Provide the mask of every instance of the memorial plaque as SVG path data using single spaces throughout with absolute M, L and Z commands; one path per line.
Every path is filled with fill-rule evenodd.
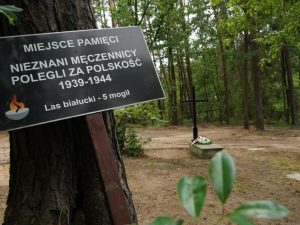
M 141 30 L 137 26 L 136 27 L 122 28 L 76 31 L 4 37 L 0 38 L 0 131 L 9 130 L 30 126 L 92 113 L 152 100 L 164 98 L 164 94 L 161 84 L 157 75 Z

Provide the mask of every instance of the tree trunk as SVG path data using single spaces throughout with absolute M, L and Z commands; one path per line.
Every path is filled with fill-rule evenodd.
M 222 123 L 223 119 L 223 108 L 221 103 L 220 102 L 221 97 L 222 95 L 219 79 L 219 72 L 217 60 L 215 62 L 215 66 L 216 80 L 215 78 L 217 85 L 217 90 L 219 90 L 215 93 L 217 93 L 218 106 L 220 108 L 219 113 L 219 122 Z M 218 58 L 218 55 L 215 55 L 216 59 Z
M 134 11 L 135 9 L 134 14 L 134 25 L 136 25 L 137 26 L 139 22 L 138 13 L 138 1 L 136 0 L 134 0 Z
M 285 44 L 283 47 L 285 63 L 286 67 L 287 82 L 288 86 L 288 102 L 289 104 L 291 121 L 292 125 L 296 125 L 298 121 L 297 116 L 297 112 L 295 94 L 293 80 L 292 68 L 291 63 L 290 55 L 288 47 Z
M 283 42 L 282 51 L 282 75 L 284 79 L 284 83 L 286 88 L 286 93 L 288 108 L 288 114 L 290 115 L 286 115 L 287 121 L 291 120 L 292 125 L 297 125 L 298 121 L 297 109 L 295 93 L 293 81 L 293 76 L 289 47 L 286 42 L 286 41 Z M 289 16 L 287 14 L 286 1 L 282 0 L 282 10 L 283 8 L 282 20 L 285 21 L 287 16 Z
M 283 47 L 281 50 L 281 66 L 282 90 L 283 97 L 284 109 L 284 116 L 287 123 L 291 122 L 290 121 L 290 119 L 288 109 L 289 100 L 288 99 L 288 92 L 287 85 L 286 72 L 285 53 Z
M 249 114 L 248 89 L 248 56 L 247 58 L 248 52 L 249 43 L 247 31 L 245 31 L 244 42 L 244 54 L 245 56 L 243 66 L 242 76 L 243 88 L 243 105 L 244 127 L 245 129 L 249 129 Z
M 256 121 L 256 129 L 260 130 L 264 130 L 264 119 L 263 108 L 262 93 L 261 76 L 261 72 L 259 66 L 259 48 L 256 42 L 252 39 L 251 40 L 251 44 L 250 42 L 252 55 L 251 58 L 251 70 L 253 81 L 254 92 L 255 98 Z
M 168 52 L 169 70 L 169 79 L 170 91 L 169 95 L 170 107 L 169 106 L 171 123 L 173 125 L 177 125 L 178 123 L 178 119 L 177 100 L 177 92 L 176 77 L 174 64 L 174 60 L 173 49 L 170 47 L 168 47 Z
M 180 84 L 179 87 L 179 100 L 181 101 L 186 99 L 185 94 L 185 89 L 184 72 L 184 67 L 182 67 L 182 60 L 181 56 L 180 51 L 181 50 L 177 49 L 177 53 L 176 56 L 177 60 L 178 74 L 178 80 Z M 178 119 L 182 122 L 186 113 L 184 104 L 180 104 L 180 119 Z
M 299 78 L 298 76 L 299 82 L 298 86 L 300 86 L 300 67 L 299 67 L 298 72 Z M 300 55 L 299 57 L 299 64 L 300 66 Z
M 117 26 L 117 22 L 114 16 L 115 4 L 114 0 L 108 0 L 109 6 L 111 17 L 111 25 L 112 27 L 116 27 Z
M 186 21 L 186 17 L 185 13 L 183 13 L 182 16 L 182 30 L 184 34 L 184 47 L 186 63 L 187 79 L 187 88 L 189 99 L 192 99 L 193 95 L 192 91 L 193 89 L 194 84 L 193 83 L 192 70 L 190 52 L 189 33 L 187 30 L 187 23 L 190 21 Z M 185 5 L 185 1 L 181 0 L 179 3 L 182 8 L 186 7 Z M 190 116 L 192 116 L 192 110 L 190 110 Z M 190 16 L 188 15 L 186 16 L 188 17 Z
M 4 221 L 4 225 L 49 225 L 56 224 L 65 225 L 69 224 L 76 225 L 108 225 L 113 224 L 107 198 L 105 194 L 102 179 L 99 172 L 87 122 L 85 116 L 76 118 L 55 122 L 10 132 L 11 152 L 11 159 L 9 192 Z M 85 29 L 95 28 L 95 23 L 89 0 L 52 1 L 46 0 L 24 1 L 7 1 L 2 4 L 13 4 L 25 9 L 19 16 L 15 26 L 9 26 L 6 20 L 0 18 L 0 36 Z M 136 216 L 125 174 L 124 167 L 116 141 L 114 119 L 111 112 L 105 112 L 103 116 L 113 151 L 115 161 L 119 174 L 123 190 L 127 198 L 132 222 L 136 222 Z
M 108 27 L 106 16 L 105 11 L 106 13 L 106 5 L 104 1 L 105 0 L 93 0 L 92 3 L 96 6 L 94 7 L 98 9 L 95 12 L 96 17 L 97 21 L 101 22 L 100 23 L 100 27 L 102 28 L 104 28 Z
M 220 27 L 220 22 L 219 13 L 218 13 L 216 8 L 215 7 L 213 8 L 217 26 L 217 36 L 220 49 L 221 66 L 223 78 L 224 90 L 224 104 L 225 116 L 225 120 L 226 124 L 229 124 L 230 122 L 230 114 L 229 95 L 228 79 L 227 64 L 227 59 L 226 59 L 224 46 L 223 39 Z
M 167 75 L 165 70 L 165 66 L 163 64 L 162 57 L 160 53 L 160 51 L 158 51 L 158 55 L 160 68 L 160 73 L 158 73 L 162 75 L 162 80 L 167 80 Z M 161 119 L 165 119 L 165 107 L 166 109 L 165 104 L 165 100 L 159 100 L 158 103 L 158 107 L 159 105 Z

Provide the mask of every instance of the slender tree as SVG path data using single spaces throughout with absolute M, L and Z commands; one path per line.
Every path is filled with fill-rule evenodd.
M 248 101 L 249 96 L 248 92 L 249 87 L 248 82 L 248 57 L 246 56 L 244 56 L 242 73 L 243 99 L 243 112 L 244 122 L 243 124 L 245 129 L 249 129 L 249 99 Z M 244 54 L 248 55 L 249 48 L 248 31 L 245 31 L 244 34 L 244 44 L 243 48 Z
M 259 56 L 259 47 L 257 43 L 255 41 L 252 35 L 252 38 L 250 42 L 251 54 L 252 54 L 251 59 L 251 72 L 253 81 L 254 93 L 255 106 L 256 118 L 256 129 L 260 130 L 264 130 L 264 120 L 263 107 L 263 103 L 261 77 L 261 72 L 259 66 L 260 59 Z
M 89 125 L 87 117 L 79 117 L 74 119 L 70 119 L 10 132 L 11 152 L 10 178 L 8 198 L 4 221 L 4 225 L 45 225 L 56 224 L 67 225 L 71 224 L 82 225 L 108 225 L 113 224 L 108 201 L 104 189 L 103 182 L 98 169 L 91 139 Z M 20 14 L 15 26 L 9 26 L 6 20 L 1 18 L 0 36 L 35 33 L 89 29 L 95 28 L 95 22 L 89 0 L 80 1 L 76 0 L 46 1 L 39 0 L 31 1 L 5 0 L 3 4 L 13 4 L 23 8 L 24 12 Z M 105 112 L 103 117 L 113 151 L 114 158 L 119 174 L 122 187 L 130 209 L 131 221 L 136 223 L 136 216 L 129 189 L 127 184 L 123 162 L 119 152 L 115 134 L 115 123 L 111 112 Z
M 170 117 L 169 115 L 170 120 L 173 125 L 177 125 L 178 123 L 178 117 L 177 98 L 177 86 L 175 70 L 174 61 L 174 55 L 172 47 L 168 47 L 168 56 L 169 66 L 168 64 L 169 72 L 168 70 L 169 78 L 170 91 L 169 94 L 169 99 Z
M 223 34 L 221 29 L 220 26 L 221 21 L 220 14 L 222 10 L 222 7 L 219 8 L 221 9 L 217 9 L 214 5 L 213 9 L 214 11 L 214 15 L 216 20 L 217 36 L 218 41 L 220 50 L 221 68 L 223 78 L 224 90 L 224 102 L 225 116 L 225 120 L 226 124 L 229 124 L 230 122 L 230 114 L 229 95 L 229 89 L 228 78 L 227 59 L 225 54 L 225 50 L 223 38 Z
M 287 81 L 287 93 L 288 103 L 291 121 L 292 124 L 295 125 L 298 123 L 297 114 L 296 102 L 295 95 L 294 85 L 292 69 L 290 54 L 289 48 L 285 45 L 284 44 L 282 51 L 285 69 Z

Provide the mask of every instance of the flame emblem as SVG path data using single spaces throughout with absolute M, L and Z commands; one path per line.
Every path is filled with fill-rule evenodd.
M 18 96 L 14 95 L 13 94 L 12 99 L 9 105 L 10 109 L 10 111 L 16 112 L 21 111 L 23 111 L 25 105 L 23 104 L 25 103 L 19 102 L 17 101 L 17 97 Z
M 16 95 L 13 95 L 9 104 L 9 106 L 10 110 L 5 113 L 6 117 L 12 120 L 20 120 L 26 117 L 29 113 L 29 108 L 25 108 L 25 104 L 23 102 L 19 102 Z

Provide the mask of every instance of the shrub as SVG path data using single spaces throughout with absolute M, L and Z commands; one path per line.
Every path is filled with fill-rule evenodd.
M 147 143 L 151 140 L 149 139 L 145 139 L 138 137 L 136 132 L 133 128 L 129 127 L 127 129 L 123 127 L 122 126 L 119 130 L 118 138 L 120 149 L 121 147 L 121 152 L 126 155 L 135 157 L 142 156 L 144 153 L 144 149 L 143 151 L 142 145 Z
M 160 115 L 160 112 L 154 104 L 148 103 L 147 104 L 135 105 L 119 109 L 114 111 L 115 116 L 117 125 L 117 137 L 120 149 L 122 153 L 131 156 L 141 156 L 144 152 L 141 146 L 149 141 L 149 139 L 146 140 L 138 137 L 135 130 L 132 128 L 132 124 L 137 124 L 146 126 L 149 125 L 154 125 L 159 126 L 160 123 L 165 122 L 159 119 Z

